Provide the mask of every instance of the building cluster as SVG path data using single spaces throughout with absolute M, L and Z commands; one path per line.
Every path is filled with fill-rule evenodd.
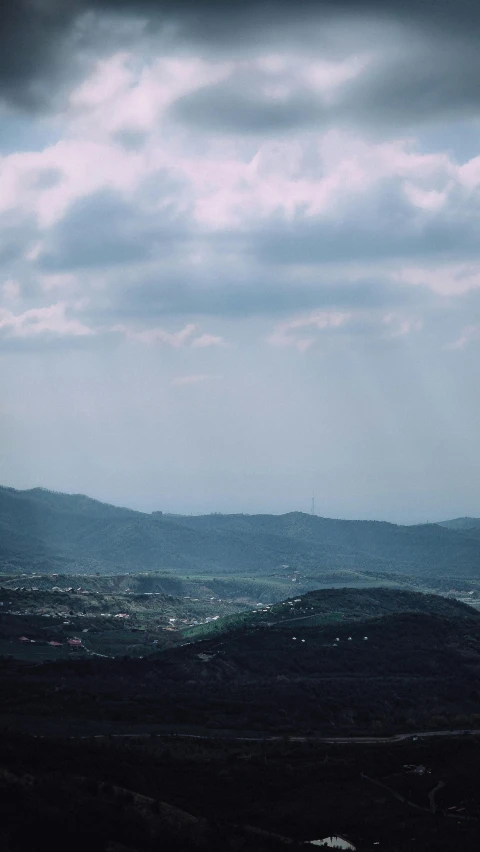
M 23 643 L 40 644 L 46 644 L 52 647 L 62 647 L 65 643 L 54 640 L 49 640 L 44 643 L 43 640 L 38 640 L 34 639 L 24 636 L 20 636 L 19 641 Z M 67 638 L 66 644 L 70 647 L 73 648 L 84 648 L 83 643 L 81 639 L 77 637 Z

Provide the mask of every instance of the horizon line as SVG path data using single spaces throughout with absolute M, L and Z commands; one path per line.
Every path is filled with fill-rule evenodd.
M 117 509 L 133 512 L 147 516 L 158 514 L 168 517 L 207 517 L 216 515 L 225 517 L 238 515 L 247 517 L 264 516 L 281 517 L 291 514 L 301 514 L 310 517 L 315 517 L 321 520 L 329 520 L 350 523 L 375 523 L 409 527 L 422 526 L 438 526 L 456 520 L 477 520 L 476 515 L 460 515 L 435 521 L 426 520 L 409 523 L 404 523 L 376 518 L 348 518 L 317 514 L 301 509 L 293 509 L 283 512 L 270 512 L 266 511 L 254 512 L 237 511 L 233 512 L 225 512 L 214 510 L 207 512 L 180 512 L 157 509 L 147 511 L 109 502 L 100 498 L 91 496 L 82 492 L 71 492 L 59 490 L 40 485 L 24 488 L 0 484 L 0 490 L 6 490 L 21 494 L 26 494 L 36 491 L 41 491 L 58 496 L 71 497 L 79 497 Z

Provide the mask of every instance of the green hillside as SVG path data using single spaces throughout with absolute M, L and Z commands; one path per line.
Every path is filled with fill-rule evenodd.
M 228 615 L 211 622 L 194 627 L 184 631 L 185 637 L 193 640 L 205 638 L 218 637 L 222 639 L 239 631 L 253 631 L 267 627 L 272 628 L 291 626 L 294 630 L 300 627 L 322 627 L 327 625 L 369 619 L 396 613 L 414 612 L 419 613 L 428 613 L 444 617 L 465 616 L 475 617 L 478 611 L 460 601 L 447 599 L 433 594 L 423 594 L 406 590 L 381 588 L 369 588 L 359 589 L 345 588 L 343 589 L 324 589 L 308 593 L 299 597 L 292 597 L 277 604 L 264 606 L 251 611 Z
M 304 596 L 295 616 L 289 602 L 276 608 L 270 624 L 255 621 L 233 624 L 222 634 L 165 648 L 142 659 L 74 657 L 31 667 L 18 660 L 0 660 L 0 676 L 5 699 L 0 720 L 9 725 L 31 718 L 36 729 L 55 723 L 70 731 L 72 724 L 98 723 L 100 705 L 102 725 L 125 732 L 125 725 L 158 725 L 188 732 L 197 726 L 219 730 L 272 732 L 375 733 L 455 727 L 479 728 L 480 614 L 466 605 L 432 596 L 381 589 L 369 590 L 345 589 Z

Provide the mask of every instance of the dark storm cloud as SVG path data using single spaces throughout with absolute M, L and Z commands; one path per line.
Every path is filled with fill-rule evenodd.
M 366 118 L 370 121 L 395 126 L 410 124 L 417 125 L 436 117 L 445 118 L 460 117 L 478 113 L 480 105 L 480 56 L 477 44 L 460 43 L 456 40 L 447 41 L 443 39 L 430 42 L 418 42 L 406 44 L 401 48 L 392 48 L 391 54 L 381 61 L 381 67 L 374 65 L 366 69 L 355 79 L 345 85 L 340 103 L 333 117 L 341 121 Z
M 188 224 L 184 217 L 180 220 L 172 204 L 158 212 L 148 215 L 132 203 L 128 203 L 112 190 L 103 190 L 74 202 L 64 217 L 50 230 L 45 247 L 37 261 L 38 267 L 43 271 L 59 271 L 142 262 L 148 260 L 155 251 L 161 251 L 163 255 L 168 254 L 176 243 L 188 236 Z
M 295 73 L 271 75 L 260 70 L 236 72 L 224 81 L 203 87 L 180 98 L 171 107 L 170 116 L 205 131 L 247 134 L 273 133 L 309 127 L 347 126 L 353 124 L 379 125 L 394 129 L 409 126 L 418 126 L 434 120 L 470 117 L 480 112 L 480 55 L 477 44 L 444 38 L 417 38 L 401 38 L 387 49 L 375 51 L 375 59 L 350 81 L 343 83 L 330 104 L 323 101 L 321 93 L 311 91 L 302 80 L 295 80 Z M 273 84 L 289 93 L 280 97 L 269 94 L 268 86 Z
M 194 0 L 61 0 L 5 0 L 0 6 L 0 97 L 13 103 L 32 108 L 47 104 L 74 72 L 74 60 L 93 42 L 97 52 L 113 46 L 116 38 L 128 39 L 129 28 L 121 27 L 127 18 L 143 19 L 148 37 L 157 32 L 172 47 L 189 43 L 221 50 L 223 44 L 247 51 L 252 43 L 258 46 L 266 41 L 272 44 L 318 45 L 319 33 L 313 25 L 317 22 L 363 19 L 365 28 L 375 21 L 398 22 L 420 30 L 430 39 L 458 36 L 465 44 L 476 38 L 480 25 L 477 3 L 466 0 L 439 2 L 435 0 L 346 0 L 323 2 L 319 0 L 271 0 L 262 4 L 255 0 Z M 452 99 L 473 86 L 460 48 L 457 54 L 462 73 L 449 62 L 451 73 L 446 90 Z M 106 15 L 112 20 L 110 25 L 102 29 L 97 22 Z M 355 35 L 355 27 L 350 27 L 349 44 Z M 132 27 L 132 39 L 138 37 L 138 30 Z M 299 120 L 303 122 L 303 112 L 300 108 Z M 309 31 L 313 36 L 308 44 Z M 415 78 L 415 69 L 409 72 Z
M 153 19 L 166 19 L 171 21 L 192 38 L 212 40 L 221 36 L 234 40 L 242 38 L 247 31 L 253 36 L 258 29 L 270 29 L 318 19 L 346 16 L 368 16 L 374 19 L 383 18 L 418 23 L 450 32 L 456 30 L 468 33 L 479 28 L 478 8 L 475 0 L 395 0 L 267 0 L 263 2 L 256 0 L 157 0 L 83 0 L 82 5 L 92 9 L 130 13 L 134 11 Z
M 0 94 L 5 100 L 27 108 L 32 108 L 51 100 L 49 85 L 58 84 L 66 59 L 64 51 L 66 41 L 71 33 L 75 22 L 75 10 L 72 3 L 48 2 L 34 2 L 34 0 L 5 0 L 0 6 Z

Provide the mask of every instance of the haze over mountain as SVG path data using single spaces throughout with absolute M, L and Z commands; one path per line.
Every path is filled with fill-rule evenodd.
M 286 568 L 306 571 L 311 578 L 319 571 L 329 569 L 356 569 L 414 575 L 447 577 L 451 575 L 478 578 L 480 571 L 480 545 L 477 536 L 436 525 L 402 526 L 382 522 L 327 519 L 295 512 L 282 515 L 227 515 L 185 516 L 143 513 L 102 503 L 84 496 L 58 494 L 38 488 L 24 492 L 0 487 L 1 566 L 3 570 L 56 570 L 113 573 L 120 571 L 175 569 L 185 573 L 251 573 L 266 574 Z
M 451 529 L 473 534 L 478 534 L 480 531 L 480 518 L 470 517 L 460 517 L 462 518 L 457 518 L 440 522 L 439 525 L 449 529 Z

